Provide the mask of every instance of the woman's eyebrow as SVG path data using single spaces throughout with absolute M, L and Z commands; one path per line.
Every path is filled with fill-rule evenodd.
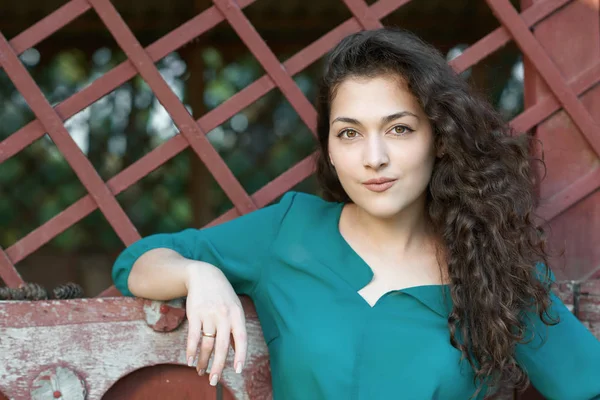
M 407 111 L 401 111 L 381 118 L 381 125 L 384 125 L 397 119 L 407 116 L 411 116 L 419 120 L 419 117 L 415 114 L 411 112 Z M 342 122 L 360 126 L 363 126 L 361 122 L 356 119 L 348 117 L 342 117 L 337 117 L 331 122 L 332 126 L 335 122 Z
M 363 126 L 361 122 L 356 119 L 347 117 L 337 117 L 331 122 L 332 126 L 335 122 L 342 122 L 350 124 L 355 125 Z
M 384 125 L 397 119 L 407 116 L 411 116 L 419 120 L 419 117 L 415 114 L 409 111 L 403 111 L 396 113 L 381 118 L 381 124 Z

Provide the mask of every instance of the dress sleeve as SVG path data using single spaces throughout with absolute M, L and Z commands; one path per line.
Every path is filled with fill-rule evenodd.
M 528 329 L 530 341 L 516 346 L 516 358 L 518 363 L 528 375 L 533 386 L 547 399 L 558 399 L 581 400 L 600 399 L 600 342 L 573 314 L 556 295 L 552 293 L 549 314 L 555 321 L 558 316 L 559 322 L 555 325 L 545 325 L 537 314 L 533 313 L 529 315 Z M 551 273 L 550 279 L 554 282 L 554 277 Z
M 141 239 L 127 247 L 115 260 L 112 270 L 112 278 L 116 287 L 123 295 L 132 296 L 127 284 L 132 267 L 136 260 L 147 251 L 158 248 L 167 248 L 177 252 L 186 258 L 207 262 L 214 265 L 222 270 L 238 294 L 250 294 L 258 282 L 263 268 L 263 261 L 270 251 L 270 247 L 277 235 L 283 219 L 293 202 L 296 192 L 287 192 L 279 203 L 260 209 L 216 226 L 203 229 L 186 229 L 180 232 L 154 234 Z

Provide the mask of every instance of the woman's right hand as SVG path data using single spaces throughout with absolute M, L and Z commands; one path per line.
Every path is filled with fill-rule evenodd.
M 203 375 L 206 371 L 210 357 L 214 350 L 214 357 L 210 372 L 210 385 L 215 386 L 221 377 L 230 345 L 230 334 L 233 335 L 235 353 L 234 366 L 237 373 L 241 373 L 245 362 L 247 347 L 247 337 L 244 312 L 240 301 L 233 288 L 221 270 L 210 264 L 198 261 L 191 261 L 187 267 L 186 278 L 187 297 L 186 308 L 189 329 L 188 333 L 186 357 L 191 367 L 198 351 L 197 371 L 199 375 Z M 202 335 L 211 335 L 216 334 L 216 338 Z

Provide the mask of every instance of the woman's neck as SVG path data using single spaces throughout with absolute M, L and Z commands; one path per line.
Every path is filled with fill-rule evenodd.
M 368 214 L 365 210 L 354 204 L 349 205 L 350 222 L 356 235 L 375 249 L 385 250 L 387 253 L 391 248 L 400 255 L 422 250 L 423 246 L 431 243 L 432 236 L 429 222 L 425 210 L 425 198 L 416 201 L 399 213 L 390 218 L 384 219 Z

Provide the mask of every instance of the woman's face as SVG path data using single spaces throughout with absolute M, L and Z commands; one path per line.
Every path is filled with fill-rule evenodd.
M 391 76 L 379 76 L 374 78 L 348 78 L 339 85 L 330 109 L 329 156 L 342 186 L 352 201 L 369 214 L 381 218 L 391 218 L 408 207 L 425 198 L 425 191 L 430 180 L 435 159 L 434 138 L 429 121 L 417 100 L 408 90 L 403 79 Z

